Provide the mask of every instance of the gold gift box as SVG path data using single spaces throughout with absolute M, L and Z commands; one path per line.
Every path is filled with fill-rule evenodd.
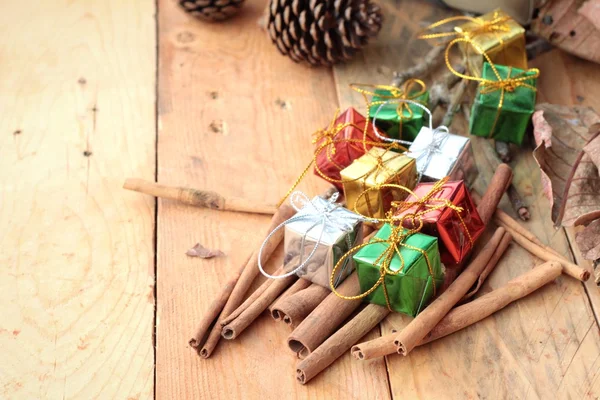
M 415 188 L 417 176 L 416 160 L 408 156 L 379 148 L 374 146 L 365 154 L 341 171 L 342 180 L 347 181 L 343 183 L 346 204 L 349 209 L 366 216 L 377 218 L 384 218 L 391 205 L 391 202 L 406 199 L 408 192 L 399 189 L 385 188 L 378 190 L 372 190 L 360 198 L 358 204 L 359 197 L 366 189 L 376 187 L 382 184 L 397 184 L 411 189 Z M 380 157 L 383 167 L 378 167 Z
M 454 29 L 458 32 L 465 33 L 473 32 L 468 35 L 475 44 L 488 55 L 493 63 L 508 66 L 516 67 L 524 70 L 528 69 L 525 45 L 525 29 L 503 11 L 498 9 L 478 18 L 484 21 L 491 21 L 498 18 L 507 18 L 506 20 L 498 23 L 496 27 L 501 28 L 488 32 L 477 33 L 472 31 L 477 29 L 480 25 L 474 22 L 469 22 Z M 465 60 L 468 71 L 474 76 L 481 77 L 484 56 L 469 43 L 463 42 L 459 44 Z

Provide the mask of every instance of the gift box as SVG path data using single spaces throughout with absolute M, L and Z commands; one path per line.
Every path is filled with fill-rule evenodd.
M 419 219 L 422 223 L 421 233 L 437 237 L 441 240 L 439 246 L 441 257 L 441 261 L 447 266 L 461 263 L 469 253 L 478 237 L 483 233 L 485 226 L 479 215 L 468 190 L 463 181 L 453 181 L 455 182 L 421 183 L 414 189 L 415 196 L 411 195 L 406 199 L 406 203 L 409 207 L 398 210 L 393 217 L 406 228 L 413 229 L 415 224 L 420 226 Z M 411 202 L 416 203 L 423 202 L 410 206 Z
M 482 69 L 485 58 L 479 50 L 485 52 L 491 61 L 495 64 L 510 66 L 522 69 L 527 69 L 527 57 L 525 47 L 525 29 L 502 10 L 498 9 L 475 19 L 479 22 L 469 22 L 455 28 L 456 31 L 471 39 L 471 43 L 463 42 L 459 44 L 464 57 L 467 69 L 473 76 L 482 77 Z
M 415 185 L 417 176 L 415 159 L 402 154 L 376 147 L 373 147 L 365 154 L 341 171 L 346 204 L 348 208 L 362 215 L 374 218 L 383 218 L 391 206 L 392 201 L 401 200 L 407 196 L 407 191 L 391 188 L 382 188 L 378 190 L 371 190 L 361 197 L 361 193 L 370 188 L 375 188 L 382 184 L 396 184 L 412 189 Z
M 323 174 L 333 180 L 332 184 L 341 191 L 342 187 L 341 182 L 334 182 L 340 180 L 340 171 L 349 165 L 356 159 L 365 154 L 365 148 L 370 149 L 373 145 L 366 142 L 381 142 L 374 132 L 371 123 L 367 128 L 367 135 L 365 144 L 362 143 L 364 136 L 364 130 L 366 122 L 366 118 L 354 109 L 350 107 L 336 118 L 329 128 L 317 132 L 315 140 L 317 150 L 327 143 L 329 143 L 316 154 L 316 163 L 314 173 L 319 176 L 318 170 Z M 348 142 L 347 139 L 362 141 L 360 142 Z
M 330 278 L 333 268 L 341 257 L 352 247 L 362 242 L 362 221 L 361 217 L 345 208 L 336 205 L 317 196 L 312 199 L 312 204 L 305 204 L 303 208 L 285 224 L 284 239 L 284 270 L 289 271 L 296 269 L 302 262 L 307 261 L 306 265 L 295 274 L 303 278 L 325 287 L 330 287 Z M 354 270 L 354 264 L 349 256 L 344 265 L 339 268 L 333 282 L 336 286 Z M 330 210 L 327 219 L 323 219 L 323 212 Z
M 409 91 L 406 95 L 403 91 L 398 95 L 393 94 L 390 90 L 382 89 L 376 89 L 370 104 L 369 113 L 370 118 L 374 120 L 378 129 L 385 131 L 389 137 L 409 141 L 413 141 L 419 132 L 422 126 L 427 123 L 428 116 L 423 109 L 413 104 L 400 102 L 392 102 L 385 104 L 386 101 L 393 99 L 408 99 L 419 103 L 427 107 L 429 99 L 429 93 L 425 90 L 424 86 L 411 90 L 412 85 L 405 88 Z
M 432 130 L 427 127 L 423 127 L 412 144 L 409 148 L 407 155 L 416 159 L 417 171 L 421 176 L 421 180 L 425 182 L 434 182 L 448 176 L 450 180 L 463 180 L 470 186 L 474 181 L 478 173 L 470 140 L 465 137 L 452 134 L 442 130 Z
M 535 69 L 524 71 L 517 68 L 498 65 L 492 65 L 484 62 L 482 79 L 486 80 L 479 85 L 471 111 L 470 124 L 470 132 L 474 135 L 493 138 L 500 141 L 509 142 L 519 145 L 521 144 L 535 106 L 536 96 L 536 84 L 539 71 Z
M 388 224 L 384 224 L 369 244 L 358 251 L 353 257 L 356 265 L 361 291 L 365 293 L 378 284 L 381 274 L 381 265 L 385 258 L 383 253 L 390 250 L 395 252 L 389 263 L 389 269 L 393 274 L 386 274 L 382 283 L 365 298 L 370 302 L 384 306 L 389 306 L 392 310 L 410 315 L 415 316 L 425 307 L 443 283 L 444 275 L 440 260 L 437 238 L 419 233 L 414 233 L 406 238 L 397 246 L 402 258 L 394 250 L 391 243 L 386 242 L 392 233 L 392 229 L 397 229 Z M 387 301 L 383 285 L 387 293 Z

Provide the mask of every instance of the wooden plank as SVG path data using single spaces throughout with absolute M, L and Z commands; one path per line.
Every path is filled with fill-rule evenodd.
M 390 356 L 387 360 L 393 398 L 557 398 L 590 396 L 598 390 L 600 337 L 593 313 L 582 284 L 567 277 L 561 277 L 555 283 L 468 329 L 413 351 L 409 357 Z M 385 83 L 390 82 L 390 76 L 383 76 L 379 72 L 411 66 L 429 48 L 426 43 L 412 39 L 419 20 L 425 19 L 429 22 L 441 17 L 440 12 L 424 2 L 408 1 L 397 4 L 392 0 L 384 2 L 388 24 L 378 42 L 380 46 L 365 53 L 366 62 L 362 65 L 337 66 L 334 70 L 342 104 L 359 106 L 362 102 L 346 88 L 350 82 Z M 569 245 L 563 231 L 555 231 L 549 219 L 549 208 L 541 193 L 539 172 L 526 147 L 518 155 L 512 165 L 515 172 L 515 184 L 531 206 L 532 220 L 525 225 L 556 250 L 570 257 Z M 499 286 L 541 262 L 522 249 L 513 244 L 502 262 L 484 286 L 483 293 Z M 482 154 L 482 139 L 473 138 L 477 163 L 481 172 L 475 187 L 480 191 L 484 190 L 494 170 Z M 407 317 L 395 313 L 382 323 L 382 331 L 387 334 L 392 328 L 401 329 L 408 321 Z M 466 133 L 467 124 L 462 116 L 457 116 L 451 130 L 457 133 Z M 556 86 L 555 74 L 542 71 L 541 87 Z M 506 200 L 501 205 L 504 210 L 515 216 Z
M 56 398 L 153 398 L 153 366 L 154 200 L 121 190 L 126 175 L 153 179 L 155 159 L 155 10 L 153 2 L 123 2 L 118 0 L 60 1 L 37 1 L 33 7 L 17 0 L 3 1 L 0 16 L 0 242 L 0 301 L 3 310 L 0 325 L 0 397 L 5 399 Z
M 338 103 L 330 69 L 318 69 L 296 64 L 280 55 L 256 24 L 267 2 L 263 0 L 248 0 L 239 15 L 231 21 L 219 24 L 205 24 L 185 15 L 172 1 L 161 0 L 159 11 L 159 114 L 158 181 L 215 189 L 224 194 L 265 201 L 277 201 L 287 190 L 312 157 L 310 134 L 329 123 Z M 158 277 L 156 394 L 159 399 L 204 397 L 258 399 L 286 397 L 319 398 L 390 398 L 384 362 L 379 361 L 366 366 L 352 362 L 349 354 L 305 387 L 295 381 L 295 357 L 285 348 L 288 327 L 274 322 L 265 314 L 235 341 L 222 341 L 210 360 L 202 360 L 186 344 L 210 301 L 235 267 L 248 255 L 267 226 L 268 217 L 212 212 L 160 201 L 158 213 L 157 256 Z M 203 261 L 186 257 L 184 252 L 199 240 L 205 246 L 224 250 L 226 257 Z M 313 195 L 324 189 L 326 184 L 310 174 L 300 188 Z

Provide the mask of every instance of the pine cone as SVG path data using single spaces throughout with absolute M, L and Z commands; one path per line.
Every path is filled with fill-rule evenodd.
M 380 7 L 368 0 L 271 0 L 268 12 L 268 31 L 272 41 L 283 55 L 287 55 L 296 62 L 306 61 L 313 65 L 329 65 L 350 59 L 358 50 L 367 44 L 369 38 L 377 35 L 381 27 L 383 18 Z
M 244 0 L 179 0 L 179 4 L 185 11 L 194 16 L 207 21 L 219 21 L 227 19 L 236 13 L 241 7 Z

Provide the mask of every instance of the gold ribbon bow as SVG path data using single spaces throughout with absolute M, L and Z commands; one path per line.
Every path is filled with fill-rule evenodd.
M 495 34 L 498 38 L 502 46 L 504 42 L 498 34 L 500 32 L 510 32 L 510 27 L 505 23 L 512 18 L 509 16 L 502 16 L 496 9 L 491 20 L 486 20 L 480 17 L 456 16 L 443 19 L 432 24 L 426 27 L 424 31 L 428 31 L 449 23 L 459 21 L 465 21 L 473 23 L 473 27 L 467 29 L 460 27 L 454 27 L 454 31 L 425 34 L 427 33 L 422 33 L 417 36 L 420 39 L 432 39 L 452 37 L 456 37 L 473 38 L 479 35 L 491 33 Z
M 371 107 L 385 104 L 388 100 L 399 99 L 415 101 L 426 92 L 426 85 L 421 79 L 411 78 L 406 81 L 401 88 L 393 86 L 385 85 L 355 84 L 350 84 L 351 88 L 362 95 L 366 105 L 366 123 L 368 126 L 370 115 L 369 117 Z M 410 103 L 406 102 L 398 102 L 396 111 L 399 118 L 399 131 L 401 137 L 402 129 L 403 120 L 410 120 L 414 114 Z M 373 97 L 378 97 L 383 100 L 372 101 L 369 99 Z M 389 94 L 376 93 L 377 90 L 387 91 Z M 364 88 L 374 89 L 368 90 Z
M 512 67 L 510 67 L 507 78 L 503 79 L 488 55 L 475 43 L 469 38 L 456 38 L 450 42 L 445 51 L 445 60 L 447 68 L 455 75 L 463 79 L 471 80 L 479 82 L 480 88 L 480 93 L 487 94 L 500 90 L 500 99 L 497 107 L 497 111 L 494 122 L 487 138 L 493 137 L 504 102 L 505 92 L 514 92 L 516 88 L 523 87 L 531 90 L 535 92 L 537 91 L 536 87 L 528 83 L 528 80 L 539 78 L 540 71 L 536 68 L 531 68 L 511 78 Z M 452 47 L 456 44 L 462 42 L 468 43 L 481 53 L 490 66 L 497 80 L 492 80 L 479 77 L 462 74 L 453 68 L 449 60 L 449 54 Z

